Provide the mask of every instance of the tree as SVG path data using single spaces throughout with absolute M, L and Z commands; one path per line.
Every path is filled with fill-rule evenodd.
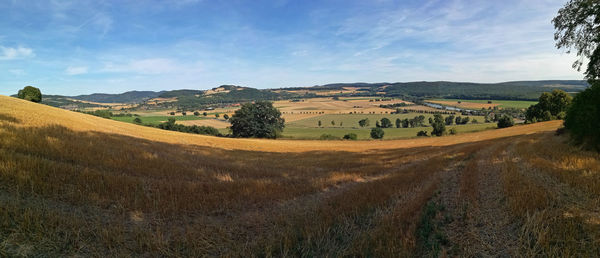
M 454 121 L 455 117 L 454 115 L 451 115 L 445 118 L 445 125 L 452 125 Z M 457 117 L 457 121 L 459 121 L 458 119 Z
M 541 94 L 538 100 L 538 103 L 529 107 L 526 112 L 526 120 L 531 122 L 536 121 L 546 121 L 563 118 L 564 115 L 570 106 L 572 101 L 572 97 L 565 92 L 561 90 L 553 90 L 551 93 L 545 92 Z
M 198 116 L 201 114 L 197 111 L 195 111 L 194 114 L 194 116 Z
M 224 114 L 223 117 L 226 121 L 227 120 L 229 119 L 229 115 L 228 114 Z
M 350 133 L 345 135 L 344 134 L 343 139 L 350 140 L 357 140 L 357 135 L 353 133 Z
M 138 117 L 136 117 L 133 121 L 135 122 L 133 123 L 140 124 L 142 123 L 142 120 Z
M 471 120 L 470 119 L 468 116 L 463 118 L 462 117 L 461 124 L 469 124 L 467 123 Z
M 281 133 L 284 127 L 284 120 L 281 116 L 281 112 L 273 106 L 272 102 L 264 101 L 258 101 L 256 102 L 243 104 L 240 109 L 238 109 L 230 119 L 232 133 L 234 137 L 245 137 L 268 138 L 277 138 Z
M 38 103 L 42 101 L 42 96 L 41 92 L 38 88 L 31 86 L 27 86 L 22 89 L 18 91 L 17 97 L 25 100 L 34 102 Z
M 427 131 L 422 130 L 418 132 L 417 131 L 417 136 L 421 137 L 425 136 L 429 136 L 427 134 Z
M 185 116 L 188 114 L 186 112 L 182 112 L 182 115 Z
M 445 126 L 444 119 L 441 114 L 437 113 L 438 114 L 435 114 L 433 119 L 433 123 L 431 124 L 433 128 L 431 135 L 441 136 L 445 133 L 446 129 Z
M 359 120 L 359 122 L 358 122 L 360 127 L 365 127 L 370 125 L 370 122 L 368 118 L 363 119 Z
M 170 112 L 170 115 L 173 116 L 175 115 L 175 112 Z
M 499 119 L 497 124 L 498 128 L 505 128 L 513 126 L 514 124 L 513 118 L 509 116 L 505 115 L 504 115 Z
M 458 134 L 457 133 L 457 132 L 455 128 L 450 128 L 449 130 L 449 134 L 452 135 Z
M 384 132 L 382 128 L 376 127 L 377 128 L 372 128 L 370 134 L 371 138 L 376 139 L 382 139 L 384 135 Z
M 335 126 L 335 121 L 333 119 L 331 122 L 332 127 L 333 126 Z
M 220 117 L 219 113 L 215 113 L 215 118 L 219 118 Z
M 322 122 L 320 119 L 318 122 L 318 126 L 321 127 L 322 126 Z
M 203 112 L 203 114 L 202 115 L 206 117 L 208 114 L 207 112 Z
M 462 121 L 462 117 L 458 116 L 455 118 L 455 122 L 457 125 L 461 123 Z
M 579 144 L 591 149 L 595 149 L 596 151 L 600 151 L 600 130 L 597 129 L 600 128 L 600 81 L 593 82 L 591 87 L 577 94 L 573 100 L 573 102 L 567 113 L 564 125 L 567 128 L 572 139 L 575 144 Z
M 398 118 L 395 120 L 395 124 L 396 128 L 401 128 L 402 124 L 402 122 L 400 118 Z
M 402 127 L 404 128 L 408 128 L 410 123 L 409 122 L 408 118 L 405 118 L 402 122 Z
M 380 122 L 378 121 L 376 121 L 376 128 L 380 128 L 381 126 Z
M 592 0 L 570 0 L 565 6 L 558 11 L 558 15 L 552 20 L 555 30 L 554 38 L 556 42 L 556 47 L 566 49 L 568 54 L 574 48 L 579 59 L 573 63 L 573 68 L 580 71 L 585 59 L 589 60 L 586 70 L 584 73 L 588 79 L 594 80 L 600 77 L 600 49 L 598 48 L 600 41 L 599 33 L 600 21 L 600 1 Z
M 393 127 L 392 121 L 387 118 L 382 118 L 381 121 L 381 127 L 384 128 L 389 128 Z

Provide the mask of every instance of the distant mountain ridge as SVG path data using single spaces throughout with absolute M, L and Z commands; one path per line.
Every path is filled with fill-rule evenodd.
M 87 95 L 69 96 L 69 98 L 85 101 L 101 103 L 142 103 L 146 100 L 159 97 L 164 98 L 185 98 L 189 101 L 192 97 L 208 99 L 202 103 L 213 103 L 221 100 L 228 101 L 246 101 L 254 98 L 270 100 L 291 97 L 311 96 L 311 93 L 297 94 L 292 92 L 301 90 L 312 92 L 339 90 L 352 87 L 358 91 L 357 95 L 368 95 L 383 94 L 390 96 L 437 97 L 455 98 L 498 99 L 536 99 L 541 92 L 548 91 L 555 88 L 573 92 L 583 90 L 589 86 L 585 80 L 541 80 L 537 81 L 514 81 L 495 83 L 484 83 L 437 81 L 423 81 L 390 83 L 386 82 L 372 83 L 357 82 L 353 83 L 336 83 L 304 87 L 290 87 L 267 89 L 261 89 L 232 85 L 223 85 L 207 90 L 199 90 L 189 89 L 162 91 L 130 91 L 118 94 L 95 93 Z

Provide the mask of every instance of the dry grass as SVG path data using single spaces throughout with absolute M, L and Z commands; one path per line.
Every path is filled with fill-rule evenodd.
M 52 108 L 6 97 L 0 97 L 0 256 L 371 256 L 456 255 L 477 256 L 496 255 L 593 256 L 598 253 L 599 161 L 598 155 L 571 148 L 551 132 L 559 123 L 544 123 L 452 137 L 389 141 L 337 142 L 229 139 L 183 134 L 132 125 Z M 423 219 L 429 203 L 437 203 L 433 218 Z

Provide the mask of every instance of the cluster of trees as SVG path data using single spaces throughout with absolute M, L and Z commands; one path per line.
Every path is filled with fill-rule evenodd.
M 571 96 L 565 92 L 561 90 L 554 90 L 550 93 L 546 92 L 541 94 L 538 100 L 538 103 L 529 107 L 526 112 L 526 120 L 529 122 L 547 121 L 559 119 L 565 119 L 568 109 L 571 104 L 572 100 Z
M 217 136 L 223 136 L 216 128 L 208 126 L 196 126 L 198 125 L 189 126 L 177 124 L 175 118 L 169 118 L 167 122 L 163 122 L 155 127 L 166 130 L 177 131 L 181 132 L 199 134 Z
M 454 123 L 457 125 L 469 124 L 470 118 L 468 117 L 464 117 L 451 115 L 445 118 L 445 125 L 451 125 Z M 474 121 L 476 121 L 475 119 Z

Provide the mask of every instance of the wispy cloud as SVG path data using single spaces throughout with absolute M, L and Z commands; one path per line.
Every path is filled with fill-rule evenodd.
M 26 58 L 33 57 L 35 56 L 33 49 L 20 46 L 16 47 L 8 47 L 0 46 L 0 60 L 10 60 Z

